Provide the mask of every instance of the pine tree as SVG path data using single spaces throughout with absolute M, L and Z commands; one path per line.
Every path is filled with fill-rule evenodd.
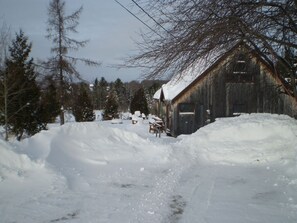
M 39 100 L 40 96 L 40 90 L 36 82 L 36 75 L 34 68 L 33 59 L 29 57 L 31 50 L 32 44 L 28 42 L 28 38 L 24 34 L 21 29 L 9 48 L 10 55 L 6 62 L 6 70 L 2 73 L 1 80 L 2 84 L 1 91 L 2 94 L 1 107 L 3 111 L 1 121 L 5 126 L 8 134 L 8 129 L 10 129 L 16 136 L 19 141 L 22 138 L 23 134 L 33 135 L 45 127 L 45 125 L 40 118 L 41 112 Z
M 74 116 L 76 121 L 79 122 L 94 121 L 95 119 L 95 115 L 93 109 L 93 105 L 91 99 L 88 94 L 85 85 L 81 84 L 79 87 L 79 93 L 76 97 L 74 101 L 74 104 L 72 110 Z
M 104 79 L 106 78 L 102 77 L 101 78 L 99 82 L 99 109 L 103 109 L 105 108 L 106 98 L 108 94 L 108 82 Z
M 141 111 L 139 112 L 146 114 L 144 115 L 148 115 L 149 113 L 148 105 L 147 101 L 143 87 L 141 87 L 134 95 L 131 102 L 130 106 L 130 110 L 132 114 L 136 111 Z
M 114 118 L 118 118 L 118 109 L 119 105 L 118 104 L 118 100 L 116 92 L 114 88 L 111 88 L 107 96 L 107 97 L 104 109 L 104 118 L 105 120 L 109 120 Z
M 60 105 L 58 100 L 57 91 L 54 80 L 49 76 L 48 78 L 47 76 L 43 82 L 47 83 L 41 94 L 42 118 L 46 123 L 53 123 L 58 115 L 60 114 Z
M 99 83 L 98 79 L 96 78 L 93 85 L 92 90 L 93 103 L 94 109 L 100 109 L 99 104 L 99 100 L 100 96 L 99 91 L 100 90 Z
M 156 82 L 155 80 L 152 85 L 147 88 L 148 100 L 147 98 L 148 107 L 151 112 L 155 113 L 155 111 L 153 111 L 155 108 L 155 101 L 153 97 L 156 91 L 160 89 L 162 85 L 160 82 Z
M 118 97 L 119 105 L 119 110 L 122 111 L 127 111 L 129 106 L 128 98 L 127 96 L 127 92 L 126 88 L 124 84 L 121 80 L 122 79 L 117 78 L 115 82 L 114 83 L 114 87 Z

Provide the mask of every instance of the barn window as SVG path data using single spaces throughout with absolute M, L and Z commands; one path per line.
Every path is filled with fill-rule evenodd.
M 231 68 L 228 75 L 227 80 L 229 82 L 237 82 L 241 83 L 248 82 L 252 82 L 254 81 L 254 77 L 252 73 L 250 72 L 249 71 L 248 66 L 249 66 L 248 62 L 248 58 L 243 54 L 239 54 L 235 59 L 232 64 L 230 68 Z
M 246 65 L 247 67 L 246 61 L 242 59 L 238 59 L 235 63 L 234 70 L 233 69 L 233 74 L 238 75 L 236 74 L 246 75 L 247 73 Z
M 246 104 L 242 103 L 234 103 L 233 106 L 233 115 L 237 115 L 242 113 L 246 113 L 247 112 L 247 108 Z
M 186 114 L 193 114 L 195 111 L 195 104 L 191 103 L 183 103 L 179 104 L 179 113 Z

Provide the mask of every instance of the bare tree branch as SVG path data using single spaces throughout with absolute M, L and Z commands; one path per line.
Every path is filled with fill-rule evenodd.
M 54 76 L 57 76 L 61 107 L 60 120 L 61 125 L 64 124 L 64 110 L 65 85 L 68 81 L 72 81 L 74 77 L 81 80 L 81 77 L 75 66 L 78 61 L 82 62 L 89 66 L 97 66 L 101 64 L 90 59 L 78 58 L 72 57 L 68 55 L 69 51 L 76 51 L 83 47 L 87 44 L 88 40 L 79 41 L 71 38 L 69 33 L 77 33 L 77 27 L 79 23 L 78 21 L 83 9 L 82 7 L 75 11 L 70 15 L 66 15 L 65 10 L 65 1 L 61 0 L 51 0 L 48 10 L 48 19 L 47 38 L 53 41 L 53 46 L 51 50 L 54 55 L 46 65 L 50 66 Z
M 205 57 L 213 52 L 223 52 L 239 41 L 245 40 L 249 43 L 251 47 L 258 51 L 269 64 L 274 65 L 277 60 L 281 59 L 285 48 L 289 48 L 297 50 L 297 13 L 296 0 L 286 0 L 282 1 L 274 0 L 269 1 L 263 0 L 185 0 L 181 1 L 165 0 L 157 0 L 153 1 L 145 0 L 137 0 L 138 4 L 146 11 L 157 21 L 154 28 L 160 35 L 155 35 L 150 32 L 143 33 L 141 42 L 137 42 L 139 49 L 139 54 L 129 59 L 129 66 L 145 66 L 149 68 L 145 71 L 146 78 L 159 78 L 165 76 L 171 76 L 176 73 L 180 73 L 188 67 L 193 65 L 198 58 Z

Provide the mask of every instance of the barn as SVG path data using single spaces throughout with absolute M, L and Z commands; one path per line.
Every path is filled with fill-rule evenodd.
M 244 42 L 241 42 L 236 44 L 230 49 L 222 54 L 214 60 L 210 59 L 200 59 L 191 67 L 182 73 L 175 76 L 159 90 L 155 93 L 154 97 L 157 102 L 157 107 L 158 115 L 164 120 L 167 131 L 170 135 L 175 136 L 182 134 L 190 134 L 196 131 L 196 130 L 219 117 L 230 117 L 244 113 L 266 113 L 285 114 L 293 117 L 297 117 L 297 102 L 287 84 L 270 65 L 266 63 L 263 59 Z

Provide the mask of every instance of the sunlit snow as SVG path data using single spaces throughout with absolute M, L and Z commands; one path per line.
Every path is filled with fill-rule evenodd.
M 253 114 L 230 118 L 222 118 L 190 135 L 183 135 L 177 138 L 167 137 L 164 132 L 160 138 L 149 132 L 148 120 L 140 120 L 135 124 L 128 120 L 118 121 L 98 121 L 90 123 L 80 123 L 70 122 L 62 126 L 50 125 L 50 129 L 20 142 L 7 143 L 0 139 L 0 222 L 35 223 L 64 222 L 142 222 L 155 222 L 240 223 L 256 222 L 263 223 L 297 222 L 297 121 L 287 116 L 263 114 Z

